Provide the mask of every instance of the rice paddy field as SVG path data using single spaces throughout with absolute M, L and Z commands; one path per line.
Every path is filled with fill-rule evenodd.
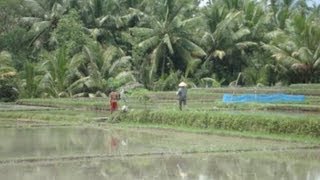
M 201 180 L 224 179 L 256 180 L 293 179 L 320 180 L 320 137 L 315 135 L 277 134 L 265 132 L 252 132 L 220 129 L 198 128 L 180 125 L 170 125 L 151 123 L 140 123 L 127 121 L 115 123 L 112 119 L 123 112 L 109 114 L 108 98 L 63 98 L 59 99 L 21 99 L 15 103 L 4 103 L 0 105 L 0 179 L 21 180 L 48 179 L 66 179 L 70 180 L 99 179 L 193 179 Z M 243 114 L 253 118 L 267 116 L 276 119 L 296 119 L 320 121 L 320 92 L 318 86 L 310 86 L 303 85 L 283 88 L 229 88 L 189 89 L 187 105 L 181 113 L 178 109 L 175 92 L 148 92 L 144 91 L 128 92 L 127 97 L 127 102 L 120 100 L 120 105 L 127 105 L 130 112 L 140 111 L 157 112 L 169 112 L 174 115 L 202 113 L 206 115 L 221 113 L 225 115 Z M 305 101 L 300 103 L 245 103 L 227 104 L 222 102 L 222 97 L 224 93 L 240 94 L 245 93 L 279 93 L 302 94 L 306 96 Z

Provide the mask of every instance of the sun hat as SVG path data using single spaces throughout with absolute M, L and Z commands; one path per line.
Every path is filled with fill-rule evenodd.
M 182 83 L 179 83 L 178 87 L 179 86 L 180 87 L 184 87 L 188 85 L 184 82 L 180 82 Z

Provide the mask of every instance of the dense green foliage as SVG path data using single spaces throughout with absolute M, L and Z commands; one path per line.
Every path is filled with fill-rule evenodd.
M 253 86 L 300 83 L 320 83 L 320 16 L 319 5 L 312 5 L 306 0 L 257 1 L 253 0 L 223 0 L 209 1 L 206 6 L 199 6 L 200 0 L 91 0 L 85 1 L 61 0 L 2 0 L 0 4 L 0 77 L 4 88 L 9 86 L 17 89 L 21 97 L 48 97 L 99 96 L 110 88 L 126 87 L 124 88 L 143 87 L 153 90 L 172 90 L 180 80 L 185 80 L 189 85 L 200 87 L 228 85 L 244 85 Z M 15 83 L 8 79 L 7 73 L 15 74 Z M 9 92 L 8 97 L 14 97 Z
M 16 89 L 17 85 L 11 82 L 10 82 L 0 79 L 0 101 L 3 102 L 11 102 L 17 100 L 19 96 L 18 90 Z

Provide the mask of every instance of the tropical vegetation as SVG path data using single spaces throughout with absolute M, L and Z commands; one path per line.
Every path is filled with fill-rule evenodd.
M 94 97 L 101 96 L 112 88 L 130 88 L 141 87 L 153 90 L 172 90 L 182 80 L 195 87 L 221 86 L 225 85 L 272 86 L 279 84 L 287 85 L 297 83 L 320 83 L 320 6 L 305 0 L 212 0 L 200 6 L 201 0 L 0 0 L 0 77 L 1 101 L 12 101 L 19 97 L 27 98 L 40 97 Z

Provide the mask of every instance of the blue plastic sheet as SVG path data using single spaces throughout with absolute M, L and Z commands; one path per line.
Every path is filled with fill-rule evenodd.
M 282 93 L 279 93 L 275 94 L 243 94 L 239 95 L 229 94 L 224 94 L 223 97 L 223 102 L 228 103 L 236 103 L 255 102 L 265 103 L 282 102 L 302 102 L 305 100 L 305 96 L 303 95 L 290 95 Z

